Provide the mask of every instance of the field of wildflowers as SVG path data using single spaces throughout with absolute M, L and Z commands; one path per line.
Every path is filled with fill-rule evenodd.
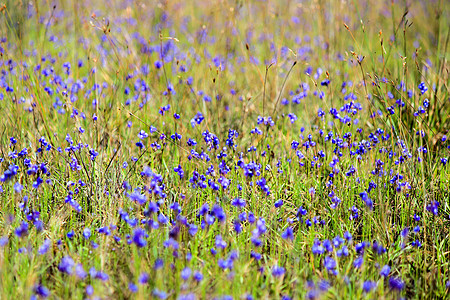
M 234 0 L 202 1 L 43 1 L 8 0 L 0 8 L 0 299 L 324 299 L 445 299 L 450 297 L 450 147 L 449 42 L 450 14 L 448 1 L 281 0 L 251 1 Z

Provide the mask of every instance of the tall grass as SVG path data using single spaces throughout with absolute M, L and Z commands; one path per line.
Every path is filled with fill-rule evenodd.
M 32 2 L 8 2 L 2 7 L 0 100 L 0 176 L 0 290 L 4 299 L 37 297 L 70 298 L 198 298 L 269 299 L 330 298 L 349 299 L 446 298 L 449 294 L 450 223 L 449 190 L 449 103 L 448 76 L 449 4 L 445 1 L 332 1 L 287 1 L 145 2 L 113 1 L 103 4 L 92 1 Z

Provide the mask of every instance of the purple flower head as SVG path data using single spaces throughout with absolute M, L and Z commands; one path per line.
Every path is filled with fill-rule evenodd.
M 184 268 L 181 272 L 181 278 L 185 281 L 187 281 L 190 277 L 192 272 L 190 268 L 188 267 Z
M 320 280 L 318 284 L 319 290 L 324 292 L 328 290 L 330 287 L 330 282 L 326 280 Z
M 135 229 L 133 235 L 133 242 L 140 248 L 145 247 L 147 244 L 147 240 L 145 239 L 146 235 L 145 230 L 139 227 Z
M 86 294 L 90 296 L 94 293 L 94 289 L 93 289 L 92 285 L 88 285 L 87 287 L 86 285 Z
M 60 263 L 58 266 L 59 271 L 71 275 L 74 266 L 74 262 L 72 258 L 69 256 L 64 256 L 60 262 Z
M 23 237 L 27 235 L 28 235 L 29 224 L 26 221 L 22 221 L 20 225 L 15 230 L 15 234 L 19 237 Z
M 325 250 L 321 243 L 318 239 L 316 239 L 313 244 L 312 249 L 312 253 L 315 255 L 319 255 L 323 254 Z
M 138 291 L 138 286 L 132 282 L 131 281 L 128 285 L 128 290 L 129 288 L 130 292 L 135 293 Z
M 71 239 L 74 237 L 74 231 L 72 230 L 68 232 L 67 235 L 68 238 Z
M 148 273 L 144 272 L 140 274 L 138 281 L 141 284 L 147 284 L 150 278 L 150 275 Z
M 223 249 L 225 249 L 227 247 L 227 243 L 223 240 L 221 235 L 217 235 L 215 240 L 215 244 L 216 248 Z
M 46 239 L 43 243 L 38 250 L 38 254 L 41 255 L 45 254 L 48 251 L 51 244 L 51 243 L 50 239 Z
M 276 207 L 274 208 L 278 208 L 282 206 L 283 205 L 283 201 L 284 200 L 280 199 L 279 200 L 275 202 L 274 206 Z
M 337 275 L 336 267 L 337 267 L 336 261 L 332 258 L 328 256 L 326 256 L 324 260 L 324 265 L 327 270 L 332 274 L 335 275 Z
M 388 265 L 384 265 L 386 266 L 383 266 L 380 272 L 380 275 L 384 277 L 388 277 L 389 273 L 390 273 L 391 267 Z
M 91 229 L 89 227 L 85 227 L 87 228 L 84 228 L 83 232 L 83 236 L 85 239 L 89 239 L 91 235 Z
M 23 187 L 19 182 L 16 182 L 14 185 L 14 189 L 16 193 L 20 193 L 22 191 Z
M 359 194 L 361 198 L 365 203 L 366 205 L 369 209 L 373 209 L 373 202 L 369 197 L 367 192 L 365 191 Z
M 352 236 L 347 230 L 344 234 L 344 239 L 345 239 L 349 242 L 352 240 Z
M 284 268 L 280 266 L 274 266 L 272 269 L 272 275 L 275 277 L 280 277 L 284 275 L 285 273 L 285 268 Z
M 373 281 L 372 281 L 369 280 L 364 282 L 362 287 L 364 292 L 367 293 L 368 293 L 373 289 L 376 287 L 376 283 Z
M 287 227 L 286 229 L 281 235 L 282 238 L 285 239 L 293 240 L 294 239 L 294 235 L 292 227 Z
M 82 265 L 83 264 L 77 264 L 75 267 L 75 274 L 81 279 L 85 279 L 87 277 L 87 273 L 84 269 Z
M 46 298 L 50 296 L 50 291 L 44 286 L 40 284 L 39 284 L 35 286 L 33 290 L 36 295 L 42 298 Z
M 246 205 L 246 201 L 244 199 L 240 198 L 234 198 L 231 202 L 232 205 L 236 207 L 245 207 Z
M 0 237 L 0 247 L 3 247 L 7 245 L 8 241 L 9 241 L 7 236 L 4 236 Z
M 434 214 L 432 215 L 438 215 L 438 208 L 440 204 L 440 203 L 436 201 L 432 201 L 431 203 L 426 206 L 426 209 L 432 213 Z
M 403 290 L 403 289 L 405 285 L 403 281 L 399 278 L 397 277 L 390 277 L 389 280 L 389 285 L 391 289 L 399 291 Z
M 362 255 L 360 256 L 354 260 L 353 265 L 354 267 L 359 269 L 359 267 L 360 269 L 364 261 L 364 257 Z

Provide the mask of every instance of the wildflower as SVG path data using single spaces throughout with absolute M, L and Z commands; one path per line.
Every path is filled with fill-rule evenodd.
M 426 83 L 422 82 L 418 85 L 419 91 L 420 89 L 422 96 L 428 89 L 425 84 Z
M 87 227 L 85 228 L 84 228 L 83 232 L 83 236 L 85 239 L 89 239 L 91 235 L 91 229 Z
M 140 248 L 141 248 L 147 245 L 147 240 L 145 240 L 145 231 L 141 228 L 139 227 L 134 230 L 133 238 L 133 242 Z
M 364 257 L 363 256 L 359 256 L 358 259 L 357 257 L 353 263 L 353 266 L 356 268 L 361 268 L 362 265 L 364 261 Z
M 336 275 L 337 275 L 336 266 L 337 266 L 336 261 L 332 258 L 328 256 L 326 256 L 324 260 L 324 265 L 325 267 L 331 274 Z
M 68 238 L 71 239 L 74 237 L 74 231 L 72 230 L 68 232 L 67 235 Z
M 223 249 L 225 249 L 227 247 L 227 243 L 223 240 L 221 235 L 217 235 L 216 237 L 215 244 L 216 248 Z
M 384 265 L 380 272 L 380 274 L 381 276 L 386 277 L 389 275 L 391 268 L 389 265 Z
M 294 236 L 292 227 L 287 227 L 285 231 L 283 232 L 281 236 L 283 239 L 287 239 L 292 240 L 294 239 Z
M 1 237 L 0 238 L 0 247 L 5 247 L 8 242 L 8 238 L 7 236 L 3 236 Z
M 85 279 L 87 277 L 87 273 L 84 269 L 82 265 L 83 264 L 77 264 L 75 267 L 75 274 L 81 279 Z
M 389 280 L 389 285 L 391 288 L 391 289 L 400 291 L 404 288 L 405 284 L 404 283 L 400 278 L 394 277 L 390 277 Z
M 426 206 L 426 209 L 435 215 L 438 215 L 438 208 L 440 204 L 440 203 L 436 201 L 432 201 L 431 203 Z
M 422 244 L 419 240 L 416 240 L 414 241 L 410 244 L 414 247 L 420 248 Z
M 245 207 L 246 205 L 246 201 L 244 199 L 238 198 L 234 198 L 231 202 L 232 205 L 236 207 Z
M 313 244 L 312 249 L 312 253 L 315 255 L 319 255 L 324 253 L 324 247 L 322 246 L 320 241 L 316 239 Z
M 203 280 L 203 274 L 201 273 L 202 272 L 196 271 L 193 276 L 194 280 L 198 282 L 199 282 Z
M 21 192 L 23 188 L 23 186 L 18 182 L 17 181 L 14 185 L 14 189 L 16 193 L 21 193 Z
M 346 245 L 343 245 L 341 249 L 338 250 L 336 254 L 337 254 L 338 257 L 344 256 L 348 256 L 349 254 L 349 253 L 348 249 Z
M 361 198 L 369 208 L 369 209 L 373 209 L 373 202 L 369 197 L 366 191 L 363 192 L 359 194 Z
M 188 267 L 184 268 L 181 272 L 181 277 L 184 281 L 188 280 L 191 275 L 191 269 Z
M 69 256 L 64 256 L 60 262 L 59 266 L 58 264 L 58 269 L 62 272 L 70 275 L 72 274 L 72 270 L 74 265 L 74 263 L 73 259 Z
M 274 206 L 276 207 L 274 208 L 278 208 L 282 206 L 283 205 L 283 201 L 284 200 L 280 199 L 279 200 L 275 202 Z
M 135 293 L 139 290 L 138 289 L 137 285 L 131 282 L 128 284 L 128 290 L 129 288 L 130 292 Z
M 272 275 L 275 277 L 280 277 L 285 274 L 285 269 L 283 267 L 279 266 L 274 266 L 272 269 Z
M 40 297 L 45 298 L 49 297 L 50 295 L 50 291 L 46 287 L 41 284 L 39 284 L 35 286 L 33 290 L 34 290 L 34 293 Z
M 51 243 L 50 239 L 46 239 L 38 250 L 38 254 L 41 255 L 45 254 L 48 251 L 51 244 Z
M 23 237 L 27 235 L 28 235 L 29 224 L 25 221 L 22 221 L 18 228 L 15 229 L 15 234 L 19 237 Z
M 94 289 L 93 289 L 92 285 L 87 285 L 85 291 L 86 289 L 86 294 L 90 296 L 94 293 Z
M 368 293 L 373 289 L 376 287 L 376 283 L 373 281 L 372 281 L 369 280 L 364 282 L 362 287 L 364 292 L 367 293 Z
M 140 274 L 138 281 L 141 284 L 147 284 L 150 278 L 149 274 L 145 272 L 144 272 Z

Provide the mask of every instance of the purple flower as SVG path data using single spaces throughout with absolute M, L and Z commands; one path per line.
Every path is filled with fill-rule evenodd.
M 50 291 L 44 286 L 40 284 L 39 284 L 34 287 L 34 293 L 40 297 L 45 298 L 49 297 L 50 295 Z
M 85 239 L 89 239 L 91 235 L 91 229 L 89 227 L 85 227 L 87 228 L 84 228 L 83 232 L 83 236 Z
M 21 221 L 23 222 L 15 229 L 15 234 L 19 237 L 23 237 L 27 235 L 28 235 L 29 224 L 25 221 Z
M 307 292 L 309 293 L 306 294 L 306 298 L 309 299 L 318 299 L 319 295 L 319 291 L 314 289 Z
M 67 235 L 68 238 L 71 239 L 74 237 L 74 231 L 72 230 L 68 232 Z
M 409 227 L 405 227 L 401 232 L 401 234 L 402 238 L 406 238 L 408 236 L 409 232 Z
M 327 291 L 330 287 L 330 282 L 326 280 L 321 280 L 318 284 L 319 289 L 322 291 Z
M 140 248 L 141 248 L 147 245 L 147 241 L 145 238 L 146 233 L 145 232 L 142 228 L 139 227 L 134 230 L 133 238 L 133 242 Z
M 319 255 L 323 254 L 325 249 L 324 248 L 321 244 L 321 242 L 317 239 L 316 239 L 313 244 L 312 249 L 312 253 L 315 255 Z
M 41 255 L 46 254 L 48 250 L 51 244 L 51 243 L 50 239 L 46 239 L 38 250 L 38 254 Z
M 221 235 L 217 235 L 215 240 L 215 244 L 216 248 L 226 249 L 225 248 L 227 247 L 227 243 L 223 240 Z
M 88 285 L 87 287 L 86 285 L 86 294 L 90 296 L 94 293 L 94 289 L 93 289 L 92 285 Z
M 353 265 L 356 268 L 360 268 L 362 265 L 364 261 L 364 257 L 362 255 L 360 256 L 354 260 Z
M 203 280 L 203 274 L 201 273 L 202 272 L 196 271 L 193 276 L 194 280 L 198 282 L 199 282 Z
M 281 237 L 284 239 L 288 239 L 293 240 L 294 238 L 293 230 L 292 227 L 287 227 L 285 231 L 281 234 Z
M 282 206 L 283 204 L 283 200 L 281 199 L 277 201 L 276 201 L 274 205 L 276 209 L 277 208 L 278 208 Z
M 84 269 L 82 265 L 83 264 L 77 264 L 75 267 L 75 274 L 81 279 L 85 279 L 87 277 L 87 273 Z
M 368 293 L 373 289 L 376 287 L 376 283 L 373 281 L 368 280 L 363 283 L 363 287 L 362 287 L 364 292 L 367 293 Z
M 7 236 L 3 236 L 1 237 L 0 238 L 0 247 L 2 247 L 6 246 L 6 245 L 8 242 L 8 238 Z
M 391 289 L 400 291 L 404 288 L 405 284 L 404 283 L 400 278 L 396 277 L 390 277 L 389 280 L 389 285 Z
M 391 268 L 389 265 L 384 265 L 380 272 L 380 274 L 381 276 L 386 277 L 389 275 Z
M 72 270 L 74 265 L 74 263 L 73 259 L 69 256 L 64 256 L 58 266 L 59 271 L 66 273 L 70 275 L 72 274 Z
M 14 189 L 16 193 L 20 193 L 22 191 L 23 187 L 19 182 L 16 182 L 14 185 Z
M 352 236 L 347 230 L 344 234 L 344 239 L 345 239 L 349 242 L 352 240 Z
M 272 269 L 272 275 L 275 277 L 280 277 L 285 274 L 285 269 L 283 267 L 279 266 L 274 266 Z
M 426 209 L 431 212 L 435 215 L 438 215 L 438 208 L 440 204 L 440 203 L 436 201 L 432 201 L 431 203 L 426 206 Z
M 336 261 L 332 258 L 328 256 L 326 256 L 324 260 L 324 265 L 325 267 L 331 274 L 336 275 L 337 275 L 336 266 L 337 266 Z
M 191 273 L 192 273 L 190 268 L 188 267 L 184 268 L 181 272 L 181 277 L 184 281 L 188 280 L 191 275 Z
M 234 198 L 231 202 L 232 205 L 236 207 L 245 207 L 246 205 L 246 201 L 244 199 L 238 198 Z
M 135 293 L 139 290 L 138 289 L 137 285 L 131 282 L 128 284 L 128 286 L 129 290 L 133 293 Z
M 149 274 L 145 272 L 144 272 L 140 274 L 138 281 L 141 284 L 147 284 L 150 278 Z
M 369 197 L 366 191 L 363 192 L 359 194 L 361 198 L 365 203 L 368 208 L 369 206 L 369 209 L 373 209 L 373 202 Z
M 143 139 L 147 138 L 148 136 L 148 134 L 143 130 L 141 130 L 138 134 L 138 138 L 142 140 Z
M 164 265 L 164 261 L 162 259 L 158 258 L 155 261 L 154 265 L 154 269 L 156 270 L 161 269 Z

